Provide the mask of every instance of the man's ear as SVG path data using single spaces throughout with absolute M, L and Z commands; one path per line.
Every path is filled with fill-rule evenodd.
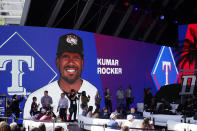
M 82 60 L 82 68 L 83 70 L 84 62 L 84 57 Z
M 59 69 L 59 65 L 60 61 L 59 57 L 56 57 L 56 65 L 57 69 Z

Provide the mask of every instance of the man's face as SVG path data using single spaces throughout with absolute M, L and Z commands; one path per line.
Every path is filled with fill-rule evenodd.
M 61 98 L 64 98 L 66 96 L 63 94 L 61 94 Z
M 48 96 L 48 93 L 46 92 L 44 92 L 44 96 Z
M 60 77 L 67 82 L 71 84 L 75 82 L 76 80 L 80 78 L 83 66 L 84 61 L 81 57 L 80 54 L 76 53 L 64 52 L 61 56 L 56 59 L 56 65 L 59 70 L 60 74 Z

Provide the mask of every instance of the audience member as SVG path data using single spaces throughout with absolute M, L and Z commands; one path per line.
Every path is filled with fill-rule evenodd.
M 59 100 L 57 111 L 58 112 L 59 110 L 60 119 L 61 117 L 62 121 L 67 121 L 67 114 L 68 104 L 68 100 L 69 99 L 65 98 L 65 94 L 63 93 L 61 93 L 61 98 Z
M 82 115 L 82 116 L 86 116 L 87 114 L 88 106 L 86 105 L 83 106 L 82 104 L 82 110 L 83 108 Z
M 119 131 L 122 124 L 122 122 L 119 122 L 119 123 L 115 120 L 117 120 L 117 116 L 116 118 L 117 115 L 114 111 L 112 114 L 111 112 L 110 119 L 110 120 L 108 124 L 109 128 L 114 129 L 119 129 Z
M 88 117 L 92 117 L 93 116 L 92 112 L 93 110 L 93 106 L 89 106 L 87 113 L 86 117 L 87 116 Z
M 10 125 L 11 131 L 20 131 L 20 127 L 18 126 L 16 122 L 12 122 Z
M 41 130 L 39 131 L 46 131 L 46 127 L 44 123 L 41 123 L 38 128 Z
M 56 126 L 55 129 L 55 131 L 64 131 L 64 128 L 60 126 Z
M 48 91 L 44 91 L 44 95 L 41 99 L 41 101 L 42 107 L 48 110 L 50 109 L 52 102 L 53 104 L 52 97 L 48 95 Z
M 96 112 L 93 114 L 93 118 L 99 118 L 99 114 L 100 113 Z
M 154 129 L 154 126 L 150 124 L 150 119 L 148 118 L 144 118 L 144 120 L 142 124 L 141 128 L 150 129 Z
M 160 102 L 161 102 L 160 106 L 159 104 L 158 113 L 163 114 L 174 114 L 170 111 L 172 108 L 169 102 L 167 101 L 163 98 L 162 97 Z
M 148 112 L 156 112 L 156 109 L 157 105 L 156 101 L 154 97 L 152 97 L 151 102 L 152 103 L 148 104 L 145 110 Z
M 118 107 L 120 107 L 120 109 L 123 109 L 124 105 L 124 93 L 122 89 L 122 87 L 121 85 L 116 93 L 117 101 Z
M 37 127 L 33 127 L 30 131 L 39 131 L 41 130 Z
M 138 123 L 135 119 L 133 115 L 128 115 L 127 118 L 127 120 L 124 124 L 124 125 L 129 127 L 130 128 L 138 128 L 137 125 Z M 134 131 L 133 129 L 132 131 Z
M 95 96 L 95 103 L 96 107 L 95 112 L 99 112 L 97 111 L 100 110 L 100 105 L 101 97 L 99 96 L 99 92 L 98 90 Z
M 124 115 L 122 114 L 121 109 L 119 106 L 115 111 L 117 119 L 124 119 Z
M 39 104 L 35 103 L 37 102 L 37 98 L 35 97 L 33 97 L 33 101 L 31 105 L 30 115 L 33 116 L 34 116 L 34 115 L 39 113 L 38 110 Z
M 138 114 L 136 112 L 135 108 L 131 108 L 130 111 L 130 115 L 131 115 L 136 119 L 141 119 L 142 117 Z
M 121 131 L 129 131 L 129 127 L 127 126 L 123 126 L 121 129 Z
M 109 119 L 109 115 L 110 116 L 108 112 L 108 109 L 105 107 L 104 107 L 100 114 L 100 118 L 103 119 Z
M 4 121 L 3 121 L 1 122 L 0 123 L 0 131 L 11 131 L 11 129 L 8 123 Z
M 112 113 L 112 104 L 111 100 L 112 98 L 109 88 L 107 88 L 105 94 L 105 105 L 108 111 L 110 110 L 110 113 Z
M 131 105 L 133 101 L 132 92 L 132 87 L 130 84 L 128 88 L 127 88 L 125 92 L 126 100 L 126 107 L 128 111 L 130 109 L 130 105 Z

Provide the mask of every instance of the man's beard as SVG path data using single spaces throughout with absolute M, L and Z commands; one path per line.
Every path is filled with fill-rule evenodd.
M 79 76 L 81 75 L 77 75 L 74 79 L 68 79 L 68 78 L 64 76 L 60 73 L 62 79 L 70 84 L 72 84 L 81 77 Z

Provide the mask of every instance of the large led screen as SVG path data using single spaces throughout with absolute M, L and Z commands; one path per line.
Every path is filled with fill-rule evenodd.
M 173 53 L 170 47 L 161 46 L 137 41 L 124 39 L 76 30 L 50 28 L 13 26 L 0 26 L 0 75 L 1 79 L 0 84 L 0 94 L 6 94 L 9 98 L 16 94 L 20 95 L 24 94 L 26 99 L 21 104 L 21 109 L 24 109 L 24 116 L 28 118 L 33 96 L 38 98 L 38 103 L 41 103 L 40 100 L 43 95 L 45 90 L 48 90 L 49 94 L 53 99 L 53 103 L 52 105 L 56 110 L 58 101 L 59 100 L 61 91 L 59 85 L 60 72 L 58 69 L 56 56 L 58 49 L 57 50 L 60 36 L 72 33 L 76 35 L 82 39 L 83 51 L 84 58 L 81 70 L 82 71 L 80 77 L 83 82 L 79 92 L 86 91 L 86 94 L 90 96 L 90 100 L 89 105 L 95 106 L 94 99 L 97 89 L 102 97 L 101 104 L 102 109 L 104 106 L 104 93 L 108 87 L 112 95 L 112 102 L 113 110 L 115 110 L 117 106 L 116 92 L 121 86 L 124 92 L 131 84 L 132 88 L 132 96 L 134 97 L 134 101 L 130 106 L 136 107 L 136 103 L 143 102 L 144 88 L 152 88 L 152 93 L 153 95 L 164 85 L 176 83 L 177 79 L 178 73 L 174 59 Z M 78 38 L 72 37 L 64 38 L 69 43 L 77 46 L 80 43 Z M 75 70 L 66 70 L 71 73 Z

